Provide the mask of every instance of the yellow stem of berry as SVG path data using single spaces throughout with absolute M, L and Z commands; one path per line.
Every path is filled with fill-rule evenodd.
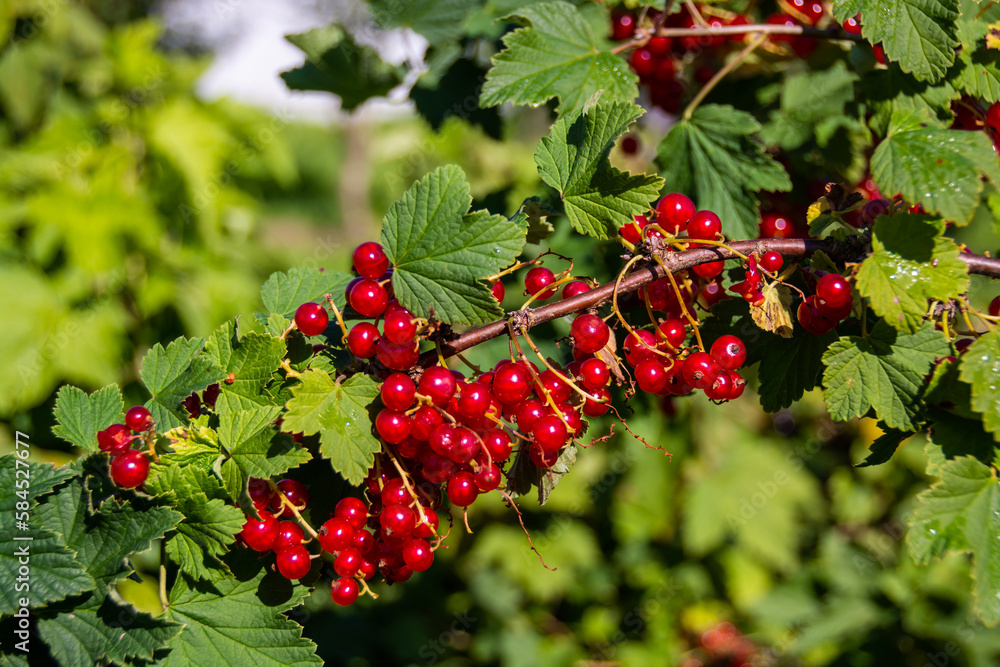
M 521 327 L 521 333 L 526 342 L 536 354 L 548 370 L 552 371 L 555 375 L 567 384 L 580 395 L 586 399 L 599 403 L 603 401 L 583 390 L 570 378 L 548 363 L 531 339 L 527 332 L 529 330 L 525 327 Z
M 298 508 L 293 505 L 272 480 L 267 481 L 273 493 L 277 495 L 281 502 L 281 510 L 288 507 L 298 522 L 314 539 L 318 539 L 318 534 L 306 520 L 302 516 Z M 280 515 L 282 511 L 277 512 Z
M 348 329 L 340 311 L 337 307 L 332 296 L 326 295 L 327 300 L 334 314 L 338 324 L 342 332 L 341 344 L 346 343 L 348 335 Z
M 680 289 L 672 273 L 663 261 L 658 256 L 654 255 L 656 262 L 664 269 L 665 273 L 671 284 L 683 314 L 691 325 L 695 334 L 698 346 L 704 353 L 705 350 L 704 345 L 700 334 L 700 330 L 698 322 L 689 311 L 685 303 Z
M 519 358 L 526 362 L 525 366 L 531 375 L 537 387 L 541 390 L 541 394 L 545 397 L 546 402 L 553 410 L 558 417 L 565 422 L 565 417 L 550 394 L 541 381 L 539 376 L 533 365 L 529 362 L 519 343 L 516 341 L 516 333 L 513 327 L 513 319 L 507 321 L 510 338 L 517 351 Z M 540 358 L 540 353 L 536 352 Z

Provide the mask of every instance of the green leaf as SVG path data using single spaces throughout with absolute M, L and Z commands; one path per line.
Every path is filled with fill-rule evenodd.
M 757 236 L 759 220 L 758 201 L 755 194 L 760 191 L 789 191 L 792 183 L 783 167 L 764 151 L 764 147 L 755 138 L 761 126 L 751 114 L 723 105 L 704 105 L 697 109 L 690 120 L 680 120 L 658 147 L 658 160 L 668 189 L 693 196 L 698 207 L 716 212 L 722 220 L 724 235 L 733 238 L 752 238 Z
M 996 595 L 1000 587 L 1000 541 L 996 538 L 1000 533 L 1000 485 L 995 470 L 971 457 L 961 457 L 948 461 L 932 459 L 928 469 L 929 473 L 941 479 L 917 497 L 917 504 L 911 518 L 907 542 L 914 560 L 919 564 L 927 564 L 951 550 L 973 554 L 973 568 L 975 609 L 985 624 L 992 627 L 1000 621 L 1000 598 Z
M 887 68 L 873 70 L 865 74 L 859 87 L 858 95 L 870 104 L 874 113 L 869 123 L 873 130 L 883 137 L 887 133 L 892 115 L 898 111 L 908 111 L 926 115 L 943 123 L 950 123 L 953 118 L 953 114 L 950 108 L 951 102 L 960 97 L 960 92 L 954 88 L 950 80 L 946 79 L 934 85 L 921 81 L 902 71 L 896 63 L 889 63 Z
M 594 107 L 565 115 L 553 125 L 549 136 L 542 139 L 535 153 L 535 159 L 541 179 L 560 193 L 568 219 L 576 231 L 602 239 L 613 238 L 620 227 L 631 222 L 634 216 L 648 211 L 663 185 L 662 179 L 648 175 L 631 175 L 610 166 L 608 156 L 616 140 L 644 111 L 635 104 L 618 102 L 598 103 Z
M 408 27 L 427 38 L 430 43 L 436 45 L 446 41 L 457 39 L 463 35 L 465 19 L 478 4 L 477 0 L 408 0 L 402 3 L 397 0 L 371 0 L 369 7 L 377 24 L 384 28 Z
M 880 319 L 867 337 L 853 336 L 839 338 L 822 357 L 826 368 L 823 378 L 824 393 L 831 416 L 838 421 L 863 416 L 871 407 L 889 427 L 904 430 L 914 430 L 914 418 L 920 407 L 918 397 L 924 385 L 924 380 L 935 358 L 949 354 L 950 348 L 945 337 L 930 324 L 926 324 L 914 334 L 901 334 Z
M 446 323 L 472 324 L 491 321 L 504 313 L 486 283 L 486 278 L 511 264 L 523 248 L 525 230 L 514 221 L 481 211 L 467 213 L 471 203 L 469 184 L 458 166 L 450 165 L 438 169 L 413 185 L 388 211 L 383 222 L 382 243 L 394 267 L 393 284 L 396 298 L 415 315 L 427 318 L 433 316 Z
M 800 327 L 796 327 L 792 337 L 787 339 L 771 333 L 762 333 L 763 341 L 757 344 L 761 346 L 761 361 L 757 372 L 760 383 L 759 394 L 761 406 L 765 411 L 774 412 L 788 407 L 803 397 L 804 392 L 812 389 L 816 386 L 823 367 L 822 356 L 837 337 L 832 332 L 819 336 L 808 333 Z
M 906 333 L 914 333 L 920 328 L 927 310 L 928 299 L 947 300 L 958 296 L 968 289 L 968 268 L 959 258 L 960 250 L 953 241 L 943 236 L 944 223 L 924 216 L 911 214 L 878 217 L 873 230 L 872 252 L 863 262 L 857 276 L 857 287 L 862 296 L 868 298 L 873 311 L 895 328 Z
M 929 426 L 929 437 L 934 444 L 939 446 L 946 459 L 952 459 L 963 456 L 972 456 L 987 466 L 992 463 L 997 454 L 997 445 L 992 435 L 985 430 L 981 419 L 972 419 L 935 407 L 929 407 L 927 411 Z
M 98 449 L 96 433 L 115 423 L 123 423 L 124 418 L 123 411 L 124 404 L 120 390 L 117 385 L 110 385 L 89 395 L 80 389 L 68 385 L 62 387 L 58 393 L 54 410 L 54 417 L 58 423 L 52 430 L 53 434 L 87 451 L 94 451 Z
M 346 303 L 345 288 L 353 277 L 345 272 L 323 271 L 317 268 L 295 267 L 286 272 L 277 272 L 270 275 L 261 288 L 261 299 L 268 314 L 278 314 L 290 320 L 294 318 L 295 310 L 304 303 L 311 302 L 321 303 L 325 294 L 330 294 L 339 308 L 343 309 Z
M 972 386 L 972 408 L 982 414 L 984 427 L 1000 442 L 1000 381 L 1000 330 L 994 329 L 981 337 L 967 349 L 960 363 L 960 379 Z
M 228 406 L 220 411 L 219 440 L 237 466 L 248 476 L 266 478 L 281 474 L 310 460 L 311 456 L 308 450 L 293 441 L 287 433 L 279 433 L 273 424 L 280 413 L 280 407 L 251 404 L 241 405 L 236 409 Z
M 555 228 L 548 218 L 556 214 L 546 208 L 538 197 L 533 197 L 525 200 L 519 210 L 511 219 L 526 230 L 526 244 L 539 244 L 554 233 Z
M 875 150 L 871 162 L 871 171 L 880 190 L 887 193 L 901 193 L 906 200 L 912 203 L 921 203 L 928 212 L 938 214 L 961 225 L 968 224 L 978 205 L 983 185 L 981 177 L 986 176 L 995 183 L 1000 183 L 1000 169 L 990 140 L 985 133 L 943 129 L 917 112 L 899 111 L 893 114 L 888 135 Z
M 162 667 L 183 667 L 209 663 L 223 665 L 254 665 L 258 667 L 290 667 L 322 664 L 311 641 L 302 637 L 302 628 L 281 613 L 300 603 L 310 590 L 304 586 L 294 585 L 263 569 L 262 561 L 246 564 L 249 554 L 239 554 L 243 562 L 230 562 L 234 575 L 222 570 L 213 570 L 211 582 L 195 582 L 184 575 L 180 576 L 170 592 L 167 619 L 184 625 L 184 631 L 170 642 L 170 652 L 161 663 Z
M 247 519 L 240 509 L 224 503 L 225 492 L 216 478 L 202 470 L 192 466 L 182 468 L 175 465 L 163 466 L 154 465 L 145 487 L 148 492 L 161 496 L 166 496 L 171 505 L 186 517 L 177 527 L 177 532 L 168 539 L 166 547 L 170 560 L 192 577 L 203 579 L 211 579 L 211 567 L 227 567 L 218 559 L 226 552 Z
M 226 377 L 226 373 L 212 363 L 210 358 L 201 354 L 204 338 L 181 338 L 172 341 L 165 349 L 159 342 L 144 356 L 140 373 L 141 379 L 152 396 L 146 405 L 156 423 L 158 431 L 162 432 L 183 424 L 186 420 L 179 411 L 180 403 L 194 391 L 199 391 Z
M 915 433 L 886 428 L 884 433 L 875 440 L 869 448 L 870 454 L 859 464 L 855 467 L 866 467 L 883 464 L 890 460 L 892 456 L 903 442 Z
M 310 435 L 319 433 L 321 437 L 321 453 L 348 482 L 355 485 L 363 481 L 374 461 L 374 455 L 382 448 L 379 440 L 372 434 L 369 407 L 379 393 L 379 386 L 367 375 L 355 375 L 336 385 L 327 373 L 312 370 L 300 375 L 298 384 L 292 388 L 293 398 L 288 402 L 283 424 L 284 428 Z
M 935 82 L 942 79 L 955 58 L 955 48 L 959 45 L 956 35 L 956 20 L 959 16 L 957 0 L 895 0 L 890 12 L 880 0 L 840 0 L 833 5 L 834 16 L 841 22 L 859 13 L 863 15 L 862 35 L 873 44 L 882 43 L 889 60 L 899 63 L 902 69 L 920 79 Z
M 575 463 L 577 459 L 577 446 L 571 443 L 563 449 L 555 463 L 548 469 L 538 469 L 538 477 L 537 484 L 539 505 L 544 505 L 554 489 Z
M 9 614 L 19 609 L 19 598 L 29 597 L 32 607 L 39 607 L 92 589 L 95 583 L 62 538 L 45 529 L 37 514 L 31 510 L 38 498 L 74 475 L 72 470 L 23 460 L 11 454 L 0 457 L 0 511 L 7 519 L 0 524 L 0 539 L 7 547 L 0 554 L 0 580 L 6 583 L 0 587 L 0 614 Z M 20 566 L 19 555 L 25 548 L 29 553 L 31 573 L 30 594 L 14 589 Z M 30 528 L 23 531 L 16 523 L 18 502 L 28 502 L 30 514 L 25 518 Z M 22 482 L 22 489 L 17 488 L 17 482 Z
M 573 5 L 560 1 L 535 4 L 521 8 L 507 19 L 526 26 L 504 36 L 503 41 L 506 48 L 493 58 L 493 66 L 487 73 L 480 100 L 480 106 L 490 107 L 509 102 L 518 105 L 540 105 L 553 98 L 561 100 L 557 111 L 562 115 L 580 110 L 593 95 L 602 90 L 606 100 L 632 102 L 637 96 L 636 78 L 622 58 L 600 49 L 598 39 Z
M 235 321 L 230 320 L 212 334 L 206 345 L 205 354 L 226 375 L 233 374 L 233 381 L 222 384 L 222 390 L 246 396 L 255 396 L 259 394 L 264 385 L 279 368 L 286 351 L 286 341 L 278 337 L 255 332 L 249 332 L 239 337 Z
M 978 49 L 961 51 L 958 55 L 958 59 L 961 65 L 955 78 L 955 86 L 972 97 L 985 99 L 988 103 L 992 103 L 1000 99 L 1000 54 L 983 46 Z
M 772 112 L 768 122 L 761 130 L 760 137 L 767 145 L 778 145 L 787 150 L 798 148 L 816 135 L 816 127 L 833 119 L 837 122 L 837 126 L 858 127 L 858 122 L 844 114 L 844 106 L 854 99 L 854 85 L 859 79 L 858 75 L 848 70 L 843 61 L 837 61 L 828 70 L 794 72 L 786 76 L 781 92 L 779 110 Z M 825 128 L 829 132 L 834 128 Z
M 286 36 L 287 40 L 306 53 L 306 61 L 301 67 L 282 73 L 281 76 L 290 90 L 313 90 L 330 92 L 340 96 L 342 109 L 352 110 L 371 98 L 383 96 L 402 82 L 404 69 L 384 62 L 373 48 L 357 44 L 352 37 L 336 26 L 331 25 L 304 33 Z

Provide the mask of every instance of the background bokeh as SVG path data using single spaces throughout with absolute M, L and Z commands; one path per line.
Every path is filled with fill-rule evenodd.
M 403 100 L 381 101 L 347 115 L 330 95 L 287 92 L 276 74 L 302 58 L 274 37 L 360 12 L 351 3 L 168 2 L 13 0 L 0 7 L 0 226 L 0 452 L 10 451 L 15 429 L 30 434 L 37 458 L 64 463 L 78 454 L 50 434 L 55 390 L 65 382 L 90 390 L 115 381 L 133 404 L 145 399 L 137 384 L 139 361 L 151 345 L 180 335 L 203 336 L 234 315 L 252 327 L 260 283 L 273 271 L 312 264 L 345 270 L 354 245 L 377 235 L 379 218 L 412 181 L 440 164 L 459 163 L 468 174 L 478 206 L 509 214 L 527 196 L 542 194 L 531 153 L 550 122 L 547 108 L 505 114 L 502 130 L 451 119 L 435 130 Z M 749 391 L 744 399 L 719 407 L 697 396 L 665 404 L 639 396 L 628 425 L 662 450 L 650 449 L 621 430 L 585 451 L 543 508 L 530 498 L 523 503 L 526 525 L 549 570 L 530 549 L 513 512 L 485 497 L 469 514 L 470 535 L 458 521 L 432 569 L 347 609 L 333 608 L 324 588 L 292 613 L 330 665 L 730 665 L 726 647 L 752 644 L 754 665 L 992 665 L 1000 662 L 1000 635 L 981 626 L 969 612 L 969 559 L 957 555 L 918 569 L 905 550 L 906 519 L 916 493 L 926 487 L 924 443 L 914 437 L 886 466 L 856 469 L 879 431 L 870 420 L 834 425 L 815 391 L 790 410 L 765 415 Z M 615 248 L 595 248 L 562 225 L 543 247 L 527 247 L 526 256 L 551 247 L 574 259 L 576 273 L 606 279 L 620 262 Z M 143 610 L 157 612 L 153 555 L 137 559 L 146 581 L 122 583 L 121 593 Z M 411 32 L 406 43 L 384 43 L 387 58 L 405 59 L 423 47 Z M 472 351 L 470 360 L 490 365 L 505 352 L 501 342 Z M 566 324 L 539 328 L 542 342 L 566 335 Z M 644 128 L 646 146 L 664 131 L 654 119 Z M 630 159 L 616 152 L 612 159 L 643 170 L 643 154 Z M 507 306 L 516 307 L 518 290 L 509 288 Z M 597 423 L 591 432 L 606 433 L 611 422 Z

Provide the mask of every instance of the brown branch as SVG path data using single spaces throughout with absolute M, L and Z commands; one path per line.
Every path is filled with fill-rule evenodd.
M 673 273 L 698 265 L 723 259 L 736 259 L 738 253 L 745 255 L 775 251 L 786 259 L 799 260 L 821 250 L 837 261 L 859 261 L 866 252 L 857 245 L 830 240 L 794 239 L 760 239 L 730 242 L 729 249 L 718 247 L 703 247 L 680 252 L 661 251 L 663 266 L 652 263 L 627 275 L 618 286 L 619 295 L 630 294 L 666 275 L 667 268 Z M 615 280 L 574 297 L 536 308 L 519 311 L 524 326 L 530 328 L 589 308 L 598 306 L 611 299 L 615 291 Z M 441 342 L 440 351 L 445 358 L 507 333 L 507 317 L 471 330 L 448 342 Z M 970 273 L 1000 279 L 1000 258 L 990 258 L 962 252 L 959 257 L 968 265 Z M 438 350 L 422 354 L 418 366 L 426 368 L 438 362 Z
M 757 33 L 791 35 L 824 39 L 863 42 L 867 41 L 861 35 L 848 33 L 841 28 L 834 27 L 822 29 L 799 25 L 746 24 L 742 25 L 719 26 L 680 28 L 661 28 L 656 31 L 656 36 L 671 37 L 702 36 L 718 36 Z

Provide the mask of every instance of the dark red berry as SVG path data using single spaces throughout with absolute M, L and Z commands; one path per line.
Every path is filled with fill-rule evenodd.
M 259 511 L 260 519 L 248 517 L 241 531 L 241 538 L 246 545 L 255 551 L 262 552 L 271 550 L 279 536 L 279 523 L 275 516 L 266 511 Z
M 497 488 L 502 480 L 502 475 L 499 468 L 493 464 L 481 465 L 474 475 L 474 480 L 479 491 L 485 493 L 493 490 Z
M 304 547 L 300 545 L 286 547 L 277 552 L 276 559 L 277 569 L 281 575 L 290 580 L 297 580 L 308 574 L 312 562 L 308 550 Z
M 367 359 L 376 356 L 377 345 L 381 338 L 381 336 L 377 328 L 374 324 L 367 322 L 362 322 L 353 326 L 348 335 L 348 348 L 352 354 L 360 358 Z
M 331 596 L 334 602 L 341 606 L 348 606 L 357 600 L 359 593 L 359 585 L 356 579 L 352 578 L 342 577 L 335 581 L 331 589 Z
M 700 277 L 705 279 L 710 280 L 720 275 L 723 271 L 725 267 L 725 260 L 720 260 L 718 261 L 701 264 L 692 267 L 692 271 Z
M 655 356 L 656 340 L 655 334 L 646 330 L 636 330 L 627 337 L 623 345 L 627 362 L 634 367 L 642 361 Z
M 761 268 L 768 272 L 775 273 L 781 269 L 783 265 L 783 257 L 778 253 L 774 251 L 767 251 L 761 258 L 759 263 Z
M 446 407 L 454 394 L 457 384 L 456 379 L 449 370 L 440 366 L 433 366 L 425 371 L 418 382 L 418 393 L 428 397 L 439 407 Z
M 511 438 L 505 431 L 494 428 L 487 431 L 482 435 L 483 445 L 488 453 L 491 460 L 495 463 L 503 463 L 511 456 L 513 446 Z
M 318 531 L 318 539 L 322 548 L 327 552 L 334 553 L 338 552 L 350 546 L 356 530 L 354 526 L 345 519 L 336 517 L 330 519 L 324 523 Z
M 718 338 L 711 346 L 710 353 L 723 369 L 731 371 L 736 370 L 742 366 L 746 358 L 746 346 L 740 338 L 733 335 L 727 334 Z
M 598 316 L 587 313 L 576 316 L 571 326 L 571 334 L 574 339 L 576 348 L 586 353 L 595 353 L 606 345 L 610 337 L 610 331 L 606 323 Z
M 250 478 L 248 484 L 248 494 L 258 512 L 267 508 L 274 498 L 275 494 L 267 480 L 258 478 Z
M 329 316 L 326 310 L 322 305 L 312 302 L 308 302 L 299 306 L 295 314 L 295 323 L 299 330 L 306 336 L 314 336 L 322 334 L 327 328 L 329 321 Z
M 531 388 L 531 378 L 527 370 L 519 364 L 510 363 L 501 367 L 495 371 L 492 383 L 492 389 L 494 394 L 499 401 L 506 404 L 516 404 L 523 400 L 529 395 Z
M 422 572 L 429 568 L 433 562 L 434 554 L 426 540 L 418 538 L 411 538 L 403 545 L 402 554 L 406 566 L 415 572 Z
M 552 271 L 544 267 L 534 267 L 527 272 L 525 279 L 525 287 L 528 294 L 533 295 L 538 295 L 538 299 L 545 299 L 549 298 L 555 294 L 556 288 L 548 289 L 544 289 L 555 282 L 555 277 Z
M 472 504 L 475 500 L 479 492 L 471 472 L 459 472 L 451 477 L 448 481 L 447 486 L 447 494 L 451 503 L 459 507 L 465 507 Z
M 123 452 L 129 449 L 132 440 L 132 436 L 129 429 L 124 424 L 113 424 L 96 434 L 100 450 L 105 452 L 116 454 Z
M 657 335 L 658 345 L 659 349 L 677 350 L 681 348 L 687 336 L 686 325 L 684 321 L 674 318 L 666 320 L 659 325 Z
M 537 420 L 532 427 L 531 434 L 534 442 L 546 453 L 557 451 L 564 446 L 569 436 L 567 426 L 562 420 L 553 415 L 546 415 Z
M 760 227 L 760 238 L 791 238 L 795 235 L 796 231 L 791 221 L 786 217 L 776 213 L 766 213 L 762 215 Z
M 683 363 L 683 377 L 685 382 L 695 389 L 704 389 L 714 384 L 716 378 L 723 369 L 719 364 L 709 353 L 697 352 L 692 354 Z
M 633 136 L 625 136 L 622 140 L 620 145 L 623 152 L 628 155 L 633 155 L 637 153 L 639 148 L 639 143 L 637 138 Z
M 417 329 L 417 324 L 412 315 L 407 309 L 400 307 L 386 313 L 383 324 L 383 335 L 391 342 L 402 345 L 412 343 L 415 338 Z
M 816 296 L 822 301 L 832 308 L 837 309 L 842 308 L 852 303 L 852 290 L 848 281 L 842 275 L 829 273 L 822 276 L 817 283 L 816 292 Z
M 348 547 L 339 553 L 334 562 L 334 569 L 337 574 L 342 577 L 353 577 L 359 570 L 361 566 L 363 558 L 361 552 L 352 547 Z
M 633 221 L 623 226 L 619 231 L 623 239 L 633 244 L 638 243 L 642 237 L 642 229 L 646 227 L 649 223 L 645 215 L 635 215 Z
M 355 250 L 353 254 L 353 264 L 356 271 L 364 278 L 375 280 L 379 279 L 388 269 L 389 263 L 387 256 L 383 248 L 380 244 L 373 242 L 366 242 L 359 245 Z
M 402 344 L 393 343 L 386 338 L 381 338 L 376 345 L 376 358 L 386 367 L 396 371 L 403 371 L 412 368 L 419 358 L 419 346 L 415 341 Z
M 600 401 L 595 401 L 589 398 L 585 400 L 582 410 L 583 414 L 589 417 L 597 417 L 606 413 L 610 408 L 610 392 L 605 388 L 591 388 L 588 392 Z
M 149 410 L 143 406 L 134 406 L 127 411 L 125 417 L 125 424 L 130 430 L 138 432 L 144 432 L 150 429 L 153 423 Z
M 588 291 L 592 288 L 587 283 L 577 280 L 569 283 L 565 286 L 562 292 L 562 299 L 568 299 Z
M 498 303 L 502 303 L 505 297 L 505 288 L 502 282 L 498 281 L 492 284 L 491 290 L 494 297 L 498 302 Z
M 718 215 L 711 211 L 703 210 L 694 213 L 687 225 L 687 233 L 689 238 L 703 240 L 714 240 L 717 235 L 721 233 L 722 227 L 721 221 Z
M 140 486 L 146 481 L 149 471 L 149 460 L 143 452 L 128 450 L 116 455 L 112 461 L 110 468 L 112 480 L 119 486 L 125 488 L 134 488 Z
M 378 413 L 375 422 L 376 430 L 381 438 L 391 444 L 397 444 L 409 437 L 411 425 L 410 418 L 403 413 L 385 409 Z
M 657 61 L 650 49 L 645 47 L 635 49 L 632 53 L 629 60 L 630 66 L 642 80 L 649 79 L 653 73 L 655 69 Z
M 995 317 L 1000 316 L 1000 296 L 998 296 L 993 298 L 990 302 L 988 306 L 988 315 Z
M 520 430 L 524 433 L 529 433 L 538 419 L 547 414 L 545 404 L 537 398 L 532 397 L 525 400 L 518 407 L 516 415 L 516 420 Z
M 612 26 L 611 39 L 615 41 L 622 41 L 631 39 L 634 33 L 636 20 L 633 15 L 626 13 L 612 13 Z
M 580 374 L 583 380 L 584 385 L 589 389 L 594 390 L 605 387 L 610 381 L 610 372 L 606 363 L 599 359 L 594 358 L 583 361 L 580 367 Z
M 667 374 L 664 365 L 655 359 L 647 359 L 638 364 L 635 368 L 635 377 L 640 389 L 647 393 L 657 394 L 664 389 L 667 379 Z

